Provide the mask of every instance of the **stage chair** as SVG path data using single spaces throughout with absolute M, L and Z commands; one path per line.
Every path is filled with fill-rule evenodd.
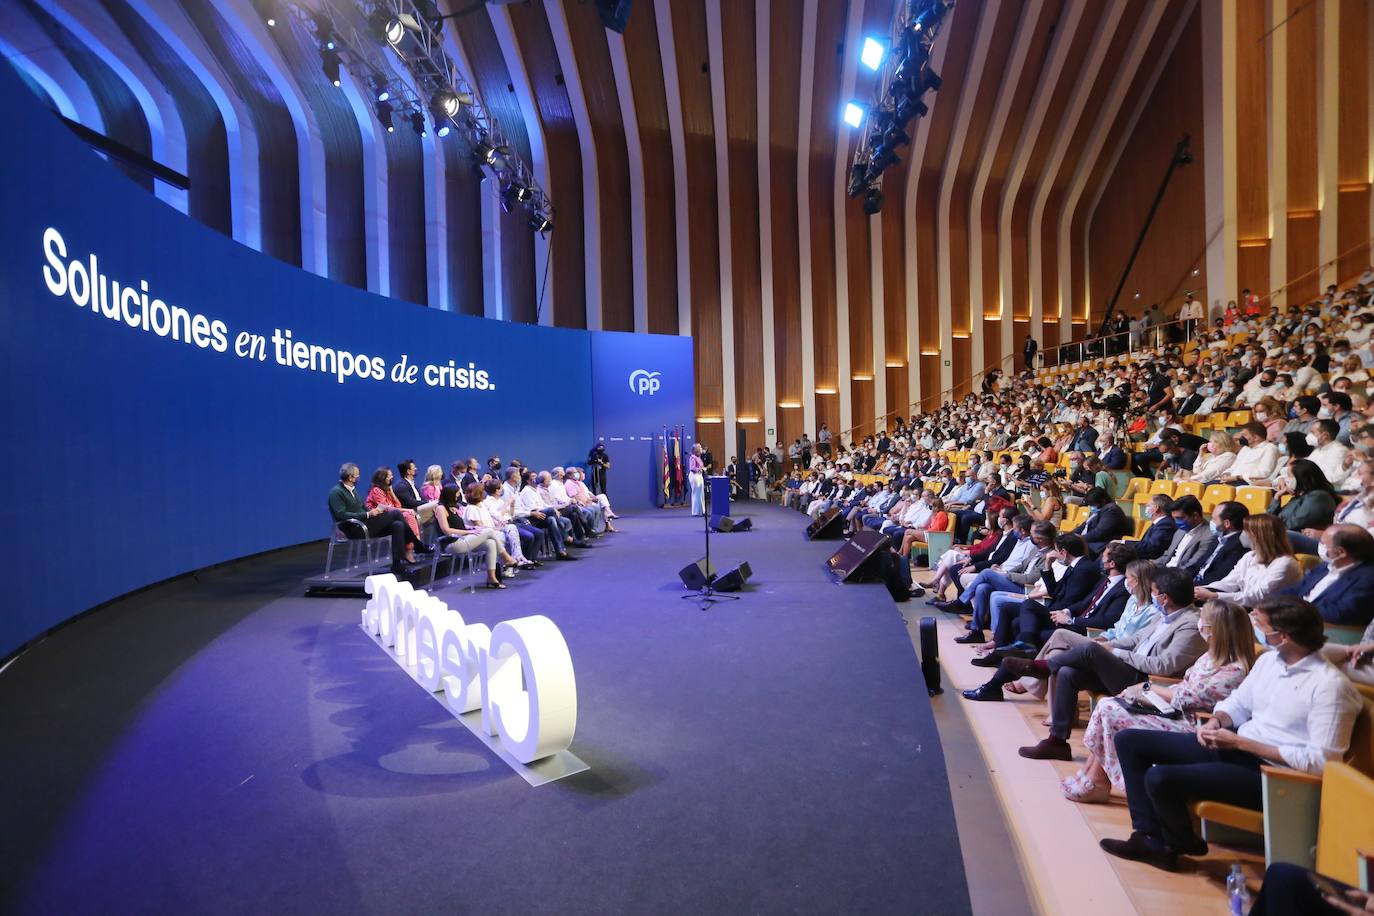
M 345 569 L 359 565 L 359 553 L 368 565 L 376 564 L 378 556 L 389 556 L 390 546 L 390 534 L 375 538 L 370 536 L 365 524 L 358 520 L 350 519 L 343 522 L 333 522 L 328 542 L 325 575 L 329 575 L 333 571 L 334 555 L 337 547 L 346 547 L 347 554 Z

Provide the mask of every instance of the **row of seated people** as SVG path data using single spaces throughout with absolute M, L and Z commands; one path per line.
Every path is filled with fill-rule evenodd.
M 437 548 L 459 556 L 473 553 L 485 561 L 488 588 L 498 589 L 519 569 L 539 568 L 538 556 L 549 555 L 564 561 L 575 559 L 568 547 L 585 547 L 600 534 L 617 532 L 611 521 L 617 518 L 606 495 L 593 493 L 585 483 L 583 469 L 554 467 L 551 471 L 532 471 L 516 461 L 503 470 L 498 463 L 484 471 L 475 458 L 453 463 L 447 477 L 439 465 L 429 465 L 422 483 L 417 481 L 417 463 L 409 458 L 398 463 L 396 473 L 385 467 L 375 470 L 366 497 L 358 497 L 359 468 L 348 462 L 340 468 L 340 482 L 329 493 L 328 504 L 332 519 L 346 537 L 390 537 L 393 573 L 404 575 L 409 564 L 417 563 L 416 552 L 431 553 Z

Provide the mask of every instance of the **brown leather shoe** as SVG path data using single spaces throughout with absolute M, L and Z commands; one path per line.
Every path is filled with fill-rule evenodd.
M 1019 751 L 1020 756 L 1030 759 L 1041 760 L 1054 760 L 1069 761 L 1073 759 L 1069 742 L 1053 736 L 1049 736 L 1033 746 L 1021 747 Z

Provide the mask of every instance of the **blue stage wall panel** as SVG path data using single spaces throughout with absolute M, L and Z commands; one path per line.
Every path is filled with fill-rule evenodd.
M 693 422 L 690 338 L 593 333 L 471 318 L 391 300 L 331 282 L 250 250 L 160 203 L 79 142 L 7 68 L 0 66 L 0 89 L 14 125 L 0 149 L 0 316 L 4 323 L 0 362 L 5 388 L 3 454 L 14 480 L 1 546 L 12 571 L 9 607 L 0 617 L 0 658 L 76 613 L 156 581 L 237 557 L 326 536 L 329 526 L 324 497 L 346 459 L 362 467 L 364 488 L 373 469 L 411 457 L 424 466 L 495 453 L 541 468 L 581 463 L 602 431 Z M 613 496 L 624 509 L 651 504 L 650 474 L 611 442 Z M 641 362 L 664 380 L 658 391 L 633 395 L 628 378 Z M 368 358 L 352 376 L 337 377 L 342 353 Z

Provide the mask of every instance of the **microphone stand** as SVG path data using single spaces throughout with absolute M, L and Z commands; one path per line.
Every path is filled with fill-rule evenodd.
M 705 544 L 706 584 L 696 591 L 680 596 L 681 599 L 698 601 L 703 612 L 712 604 L 722 600 L 740 600 L 742 596 L 717 592 L 713 587 L 716 576 L 712 570 L 710 562 L 710 511 L 703 511 L 703 525 Z M 709 506 L 709 496 L 710 480 L 703 471 L 703 480 L 704 510 Z

